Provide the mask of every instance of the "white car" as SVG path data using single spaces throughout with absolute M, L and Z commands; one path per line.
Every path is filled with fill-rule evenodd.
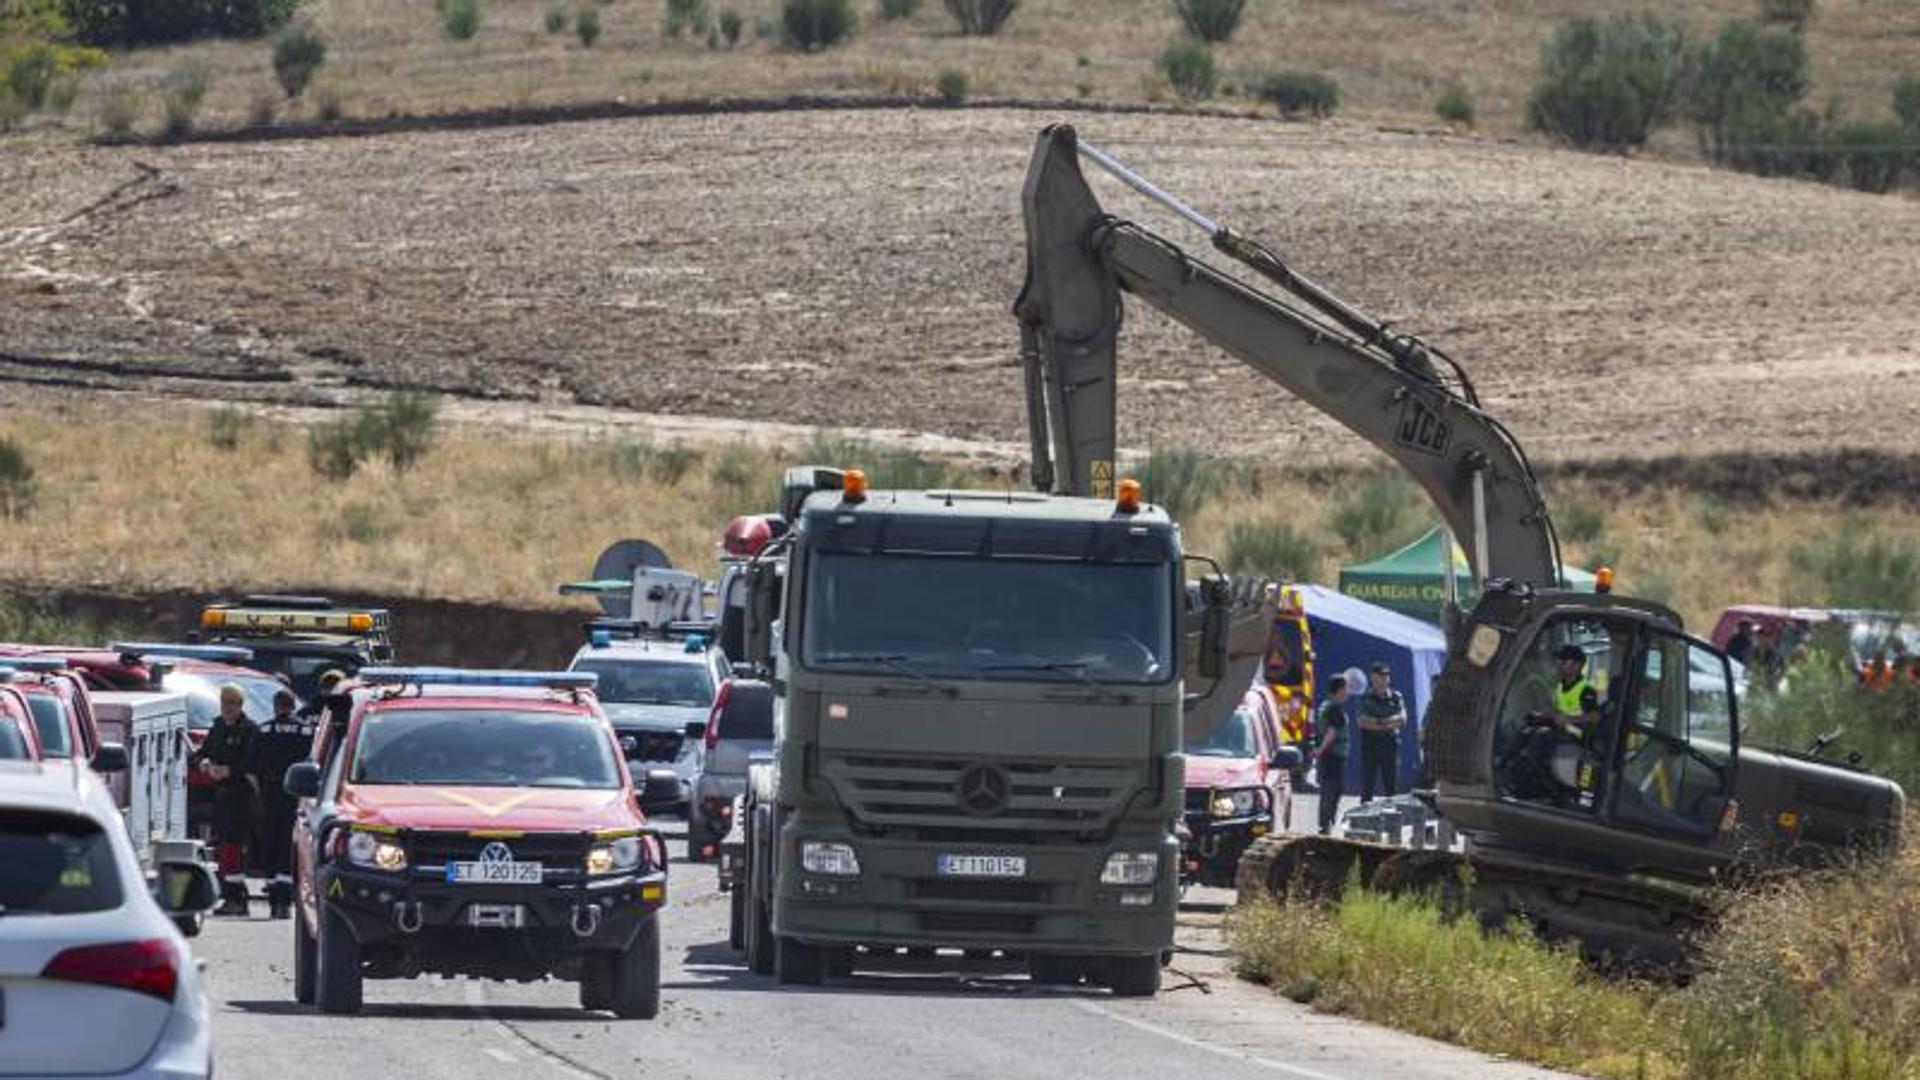
M 0 762 L 0 971 L 0 1077 L 80 1077 L 203 1078 L 212 1073 L 210 1011 L 200 976 L 186 942 L 169 916 L 208 911 L 215 902 L 216 883 L 207 868 L 191 863 L 162 865 L 152 892 L 108 790 L 84 769 L 65 763 Z M 155 898 L 156 892 L 173 898 L 167 910 Z

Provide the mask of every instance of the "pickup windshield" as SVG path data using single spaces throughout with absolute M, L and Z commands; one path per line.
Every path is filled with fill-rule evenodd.
M 348 782 L 370 785 L 435 785 L 612 789 L 620 787 L 620 773 L 611 742 L 598 718 L 582 714 L 474 709 L 408 709 L 366 714 L 360 725 Z
M 69 739 L 68 719 L 65 704 L 53 693 L 34 693 L 27 696 L 44 756 L 50 758 L 71 758 L 73 754 Z
M 916 677 L 1143 684 L 1163 683 L 1174 676 L 1171 571 L 1167 564 L 821 552 L 811 558 L 801 656 L 810 669 Z
M 574 670 L 594 673 L 598 678 L 597 695 L 603 703 L 669 705 L 711 708 L 715 691 L 709 665 L 702 658 L 693 663 L 683 660 L 610 659 L 583 659 L 575 663 Z
M 1188 734 L 1184 747 L 1185 753 L 1195 756 L 1243 759 L 1259 756 L 1253 729 L 1253 713 L 1248 708 L 1238 708 L 1216 728 L 1197 737 Z

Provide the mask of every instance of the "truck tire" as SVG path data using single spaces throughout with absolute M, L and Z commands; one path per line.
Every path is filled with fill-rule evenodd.
M 658 1015 L 660 1003 L 660 945 L 658 919 L 649 916 L 626 950 L 616 957 L 612 974 L 611 1003 L 613 1012 L 622 1019 L 652 1020 Z
M 317 958 L 315 1000 L 322 1012 L 333 1014 L 354 1014 L 361 1010 L 363 982 L 359 946 L 342 918 L 322 907 L 316 952 Z
M 783 985 L 820 985 L 824 980 L 827 964 L 825 950 L 786 936 L 782 936 L 777 939 L 777 979 Z
M 826 950 L 826 962 L 827 974 L 836 977 L 847 977 L 854 973 L 857 951 L 855 947 L 847 946 Z
M 317 945 L 307 928 L 305 917 L 297 911 L 292 921 L 294 940 L 294 954 L 292 968 L 293 993 L 297 1004 L 312 1005 L 315 999 L 317 956 Z
M 1037 985 L 1058 985 L 1065 986 L 1078 984 L 1086 975 L 1086 965 L 1077 958 L 1053 954 L 1035 953 L 1028 956 L 1027 961 L 1030 980 Z
M 1115 957 L 1109 961 L 1108 985 L 1115 997 L 1152 997 L 1159 990 L 1161 978 L 1161 959 L 1158 952 L 1139 956 Z
M 746 907 L 746 894 L 741 884 L 736 883 L 730 891 L 728 943 L 731 950 L 740 951 L 745 948 Z
M 747 902 L 748 916 L 744 928 L 744 947 L 749 968 L 754 974 L 769 975 L 774 973 L 775 963 L 775 950 L 770 918 L 766 904 L 756 897 L 750 897 Z
M 581 962 L 579 996 L 582 1009 L 589 1011 L 610 1011 L 613 1004 L 614 967 L 622 958 L 620 953 L 596 952 L 585 955 Z

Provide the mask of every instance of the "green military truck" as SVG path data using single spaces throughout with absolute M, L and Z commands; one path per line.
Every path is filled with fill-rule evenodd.
M 1111 499 L 974 491 L 870 491 L 857 470 L 799 469 L 789 483 L 784 533 L 746 566 L 747 663 L 771 677 L 777 696 L 774 760 L 754 765 L 740 825 L 721 871 L 735 894 L 736 934 L 754 970 L 809 985 L 900 947 L 999 951 L 1024 957 L 1036 982 L 1104 984 L 1120 995 L 1152 995 L 1173 940 L 1184 772 L 1181 739 L 1186 660 L 1224 686 L 1230 601 L 1222 578 L 1205 578 L 1190 601 L 1178 528 L 1161 509 L 1141 505 L 1130 481 Z M 1193 658 L 1182 625 L 1197 623 Z

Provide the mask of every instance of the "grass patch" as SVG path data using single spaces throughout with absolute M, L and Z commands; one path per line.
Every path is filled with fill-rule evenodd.
M 117 623 L 105 622 L 59 610 L 49 601 L 32 598 L 0 598 L 0 641 L 42 644 L 65 644 L 106 641 L 137 636 L 139 629 Z
M 1324 552 L 1319 542 L 1285 519 L 1247 519 L 1231 522 L 1226 531 L 1224 565 L 1230 573 L 1260 575 L 1287 582 L 1308 581 L 1318 576 Z
M 1852 516 L 1843 518 L 1794 546 L 1789 553 L 1789 567 L 1807 581 L 1815 601 L 1823 605 L 1901 611 L 1920 611 L 1920 541 L 1911 532 L 1884 530 L 1865 520 Z
M 1350 555 L 1375 556 L 1394 550 L 1415 538 L 1425 526 L 1424 500 L 1412 483 L 1396 472 L 1379 472 L 1366 475 L 1347 485 L 1330 509 L 1326 524 L 1339 537 Z

